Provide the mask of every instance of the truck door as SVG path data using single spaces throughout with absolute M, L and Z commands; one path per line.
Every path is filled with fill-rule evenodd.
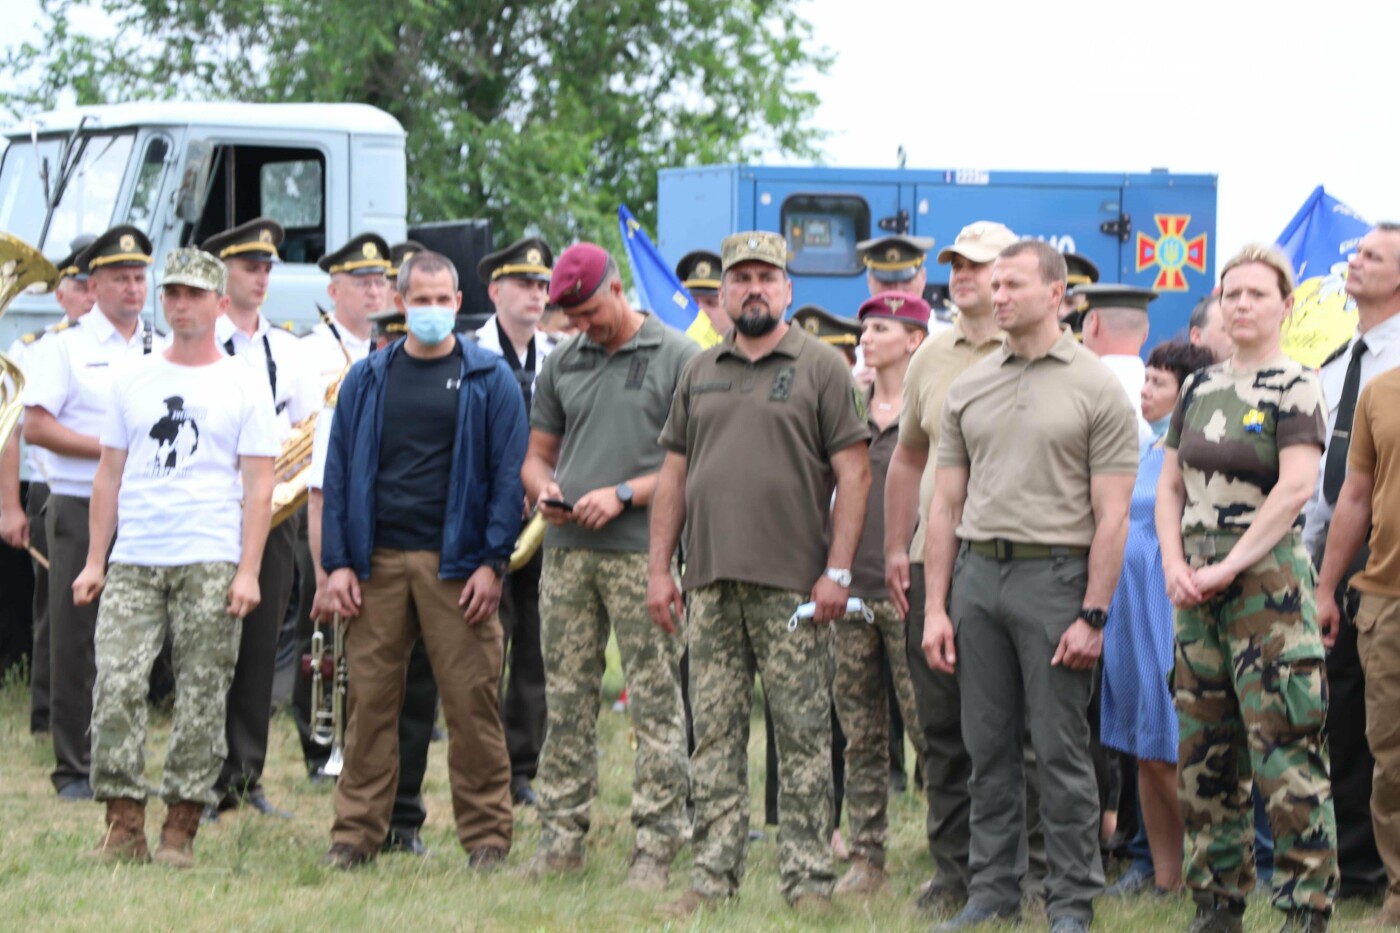
M 191 126 L 186 152 L 201 142 L 210 147 L 209 173 L 196 219 L 182 225 L 178 242 L 195 246 L 213 234 L 261 216 L 272 217 L 285 228 L 286 238 L 279 250 L 282 261 L 274 267 L 264 315 L 275 324 L 291 323 L 300 332 L 316 322 L 316 302 L 327 308 L 326 277 L 315 264 L 329 249 L 334 249 L 351 236 L 346 215 L 349 196 L 348 137 L 343 131 L 299 132 L 276 128 Z
M 856 243 L 894 230 L 881 230 L 880 221 L 897 217 L 901 206 L 901 186 L 896 183 L 865 183 L 844 180 L 836 170 L 831 181 L 767 180 L 760 173 L 753 186 L 755 228 L 783 232 L 788 244 L 788 268 L 794 287 L 793 311 L 807 304 L 816 304 L 839 316 L 854 317 L 861 303 L 869 296 L 864 267 L 856 255 Z
M 939 181 L 919 185 L 915 192 L 914 227 L 916 235 L 935 238 L 935 251 L 952 244 L 961 228 L 982 219 L 1004 223 L 1020 236 L 1048 242 L 1062 252 L 1072 252 L 1086 257 L 1097 265 L 1105 281 L 1114 281 L 1122 247 L 1116 234 L 1102 229 L 1105 223 L 1117 220 L 1122 189 L 1106 180 L 1112 176 L 1077 176 L 1066 173 L 1005 173 L 950 171 Z M 948 267 L 930 266 L 928 282 L 947 283 Z

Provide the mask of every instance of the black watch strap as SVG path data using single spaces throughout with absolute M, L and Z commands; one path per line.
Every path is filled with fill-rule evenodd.
M 1101 630 L 1105 627 L 1107 620 L 1107 610 L 1100 608 L 1083 607 L 1080 612 L 1079 617 L 1092 627 Z

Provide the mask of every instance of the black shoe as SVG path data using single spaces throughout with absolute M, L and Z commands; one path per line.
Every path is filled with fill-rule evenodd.
M 1319 911 L 1303 908 L 1296 908 L 1287 912 L 1285 921 L 1279 933 L 1326 933 L 1329 923 L 1329 914 Z
M 524 781 L 514 787 L 512 795 L 513 803 L 517 806 L 538 806 L 539 800 L 529 781 Z
M 269 801 L 261 787 L 257 787 L 248 791 L 242 800 L 243 805 L 248 806 L 265 816 L 273 816 L 283 819 L 293 819 L 293 814 L 278 808 Z
M 392 827 L 382 846 L 382 851 L 386 853 L 402 853 L 417 856 L 425 856 L 429 853 L 421 838 L 419 830 L 413 827 Z
M 1243 933 L 1243 924 L 1242 919 L 1245 912 L 1244 901 L 1236 902 L 1225 900 L 1216 901 L 1210 894 L 1203 892 L 1193 892 L 1193 898 L 1196 902 L 1196 913 L 1187 933 Z
M 353 846 L 345 843 L 335 843 L 321 860 L 321 864 L 326 867 L 341 870 L 348 870 L 364 864 L 368 861 L 369 856 Z
M 65 785 L 57 790 L 57 795 L 60 800 L 69 801 L 86 801 L 94 799 L 94 792 L 88 779 L 80 778 Z
M 901 771 L 892 771 L 890 777 L 890 792 L 897 795 L 905 793 L 907 788 L 907 779 L 905 773 Z

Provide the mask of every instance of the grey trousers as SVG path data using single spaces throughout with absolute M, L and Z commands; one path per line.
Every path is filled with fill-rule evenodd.
M 970 553 L 965 546 L 957 558 L 950 597 L 950 614 L 956 630 L 958 680 L 962 696 L 962 731 L 972 763 L 969 901 L 985 908 L 1004 911 L 1019 907 L 1018 865 L 1024 822 L 1022 737 L 1028 725 L 1040 772 L 1042 822 L 1047 856 L 1046 899 L 1048 916 L 1092 919 L 1092 899 L 1103 891 L 1104 877 L 1098 845 L 1099 803 L 1091 756 L 1087 710 L 1093 683 L 1093 670 L 1075 671 L 1049 664 L 1060 639 L 1079 614 L 1088 577 L 1086 557 L 1003 561 Z

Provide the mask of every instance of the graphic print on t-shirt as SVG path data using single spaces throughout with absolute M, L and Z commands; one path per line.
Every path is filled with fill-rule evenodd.
M 207 416 L 204 407 L 185 407 L 184 400 L 181 396 L 175 395 L 162 400 L 168 412 L 154 423 L 147 436 L 156 442 L 156 449 L 148 468 L 148 475 L 154 477 L 170 477 L 188 470 L 192 459 L 199 446 L 199 431 L 198 420 Z

